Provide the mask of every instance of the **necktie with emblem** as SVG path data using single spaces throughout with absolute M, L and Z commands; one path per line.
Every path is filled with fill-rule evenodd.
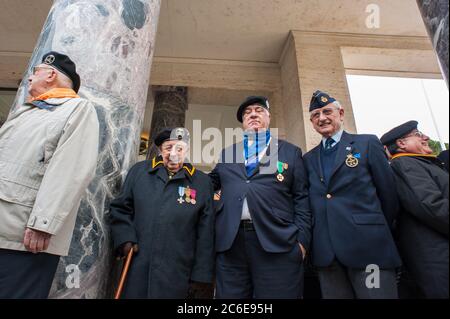
M 329 137 L 325 142 L 325 150 L 328 150 L 332 148 L 332 146 L 335 142 L 335 140 L 333 138 Z

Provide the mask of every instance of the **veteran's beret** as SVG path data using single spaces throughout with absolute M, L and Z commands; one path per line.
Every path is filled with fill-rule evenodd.
M 55 51 L 51 51 L 47 53 L 42 57 L 42 63 L 49 65 L 53 67 L 70 78 L 73 84 L 73 88 L 76 93 L 79 90 L 81 83 L 80 77 L 76 71 L 76 65 L 67 55 L 59 53 Z

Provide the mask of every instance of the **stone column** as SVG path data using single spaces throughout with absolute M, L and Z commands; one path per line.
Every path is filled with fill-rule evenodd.
M 356 128 L 344 66 L 339 42 L 336 40 L 332 42 L 324 35 L 292 31 L 290 35 L 280 62 L 281 66 L 281 77 L 283 85 L 283 103 L 286 127 L 287 139 L 301 147 L 304 152 L 311 149 L 319 144 L 321 137 L 314 129 L 310 121 L 309 112 L 309 106 L 312 95 L 316 90 L 323 90 L 340 101 L 345 110 L 344 128 L 349 132 L 356 132 Z
M 282 106 L 284 117 L 284 123 L 286 135 L 286 139 L 290 142 L 300 147 L 304 153 L 308 150 L 307 145 L 308 129 L 303 116 L 303 111 L 298 70 L 298 62 L 295 48 L 293 38 L 290 36 L 285 48 L 283 56 L 280 62 L 281 67 L 282 99 L 283 101 Z
M 164 128 L 169 127 L 185 127 L 185 117 L 188 106 L 187 87 L 171 86 L 153 86 L 154 105 L 151 125 L 150 134 L 150 138 L 151 142 L 147 158 L 152 158 L 157 155 L 157 149 L 153 142 L 153 140 L 158 133 Z
M 79 212 L 69 255 L 61 260 L 49 298 L 102 298 L 111 296 L 111 266 L 113 262 L 108 228 L 104 217 L 108 210 L 110 200 L 117 194 L 128 169 L 136 160 L 139 147 L 140 135 L 148 90 L 151 64 L 154 51 L 155 38 L 160 8 L 160 0 L 55 0 L 29 64 L 29 69 L 38 63 L 45 52 L 53 50 L 67 54 L 74 60 L 82 80 L 82 86 L 79 94 L 93 102 L 97 111 L 101 128 L 99 160 L 95 178 L 88 188 L 82 201 Z M 15 107 L 25 100 L 27 82 L 23 80 L 16 97 Z
M 449 66 L 449 0 L 417 0 L 418 5 L 427 30 L 432 42 L 432 44 L 437 55 L 443 76 L 448 86 Z

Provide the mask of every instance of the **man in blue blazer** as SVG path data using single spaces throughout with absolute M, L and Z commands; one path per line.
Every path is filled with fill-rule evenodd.
M 221 200 L 223 204 L 216 217 L 216 298 L 289 298 L 293 299 L 302 297 L 303 283 L 303 260 L 309 248 L 311 232 L 311 217 L 308 198 L 307 179 L 300 148 L 275 137 L 269 128 L 270 120 L 269 102 L 266 97 L 254 96 L 247 98 L 240 106 L 237 113 L 238 120 L 243 123 L 244 135 L 243 142 L 235 144 L 222 151 L 221 158 L 214 170 L 210 173 L 215 189 L 221 189 Z
M 314 128 L 322 137 L 321 143 L 303 156 L 308 175 L 310 202 L 314 222 L 312 240 L 312 263 L 317 267 L 323 298 L 398 298 L 396 279 L 396 268 L 402 264 L 391 233 L 391 229 L 398 209 L 398 201 L 396 193 L 394 178 L 382 145 L 377 136 L 349 134 L 343 130 L 344 110 L 338 101 L 321 91 L 315 91 L 310 104 L 310 119 Z

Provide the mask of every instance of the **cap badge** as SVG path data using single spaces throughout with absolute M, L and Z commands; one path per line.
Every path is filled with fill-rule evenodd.
M 184 130 L 181 128 L 176 129 L 176 132 L 175 132 L 177 139 L 181 140 L 184 136 Z
M 53 55 L 49 55 L 45 58 L 44 63 L 47 64 L 52 64 L 55 60 L 55 56 Z
M 328 99 L 324 96 L 321 97 L 321 102 L 324 103 L 328 102 Z

